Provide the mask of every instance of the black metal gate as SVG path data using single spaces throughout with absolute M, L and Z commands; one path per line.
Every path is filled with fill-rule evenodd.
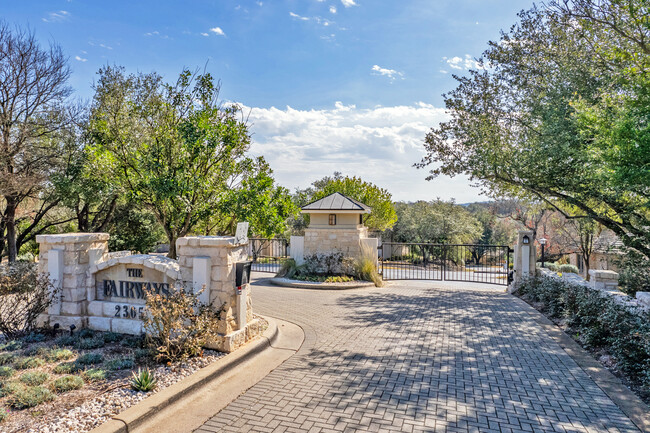
M 380 271 L 384 280 L 432 280 L 459 281 L 503 285 L 507 285 L 510 265 L 510 254 L 512 250 L 507 246 L 471 244 L 454 245 L 448 244 L 418 243 L 402 243 L 384 242 L 380 247 L 379 255 L 380 261 Z
M 253 262 L 251 266 L 252 271 L 276 273 L 279 271 L 283 264 L 289 257 L 289 243 L 287 239 L 277 238 L 278 239 L 254 238 L 249 238 L 248 253 L 249 259 Z

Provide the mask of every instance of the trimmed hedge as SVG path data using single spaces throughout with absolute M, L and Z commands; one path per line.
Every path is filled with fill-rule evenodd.
M 563 319 L 580 342 L 587 348 L 604 348 L 616 359 L 618 368 L 632 379 L 639 382 L 646 391 L 650 391 L 650 312 L 635 311 L 628 307 L 619 304 L 613 299 L 594 289 L 541 275 L 523 282 L 518 292 L 523 298 L 534 303 L 541 303 L 543 312 L 550 318 Z

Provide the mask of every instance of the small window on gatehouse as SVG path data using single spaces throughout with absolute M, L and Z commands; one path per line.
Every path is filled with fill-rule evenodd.
M 363 215 L 360 214 L 359 217 L 359 224 L 363 224 Z
M 334 214 L 329 214 L 329 225 L 336 225 L 336 215 Z

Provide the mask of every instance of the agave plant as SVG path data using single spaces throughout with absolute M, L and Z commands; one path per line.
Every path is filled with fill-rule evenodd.
M 139 367 L 137 374 L 134 371 L 131 381 L 131 388 L 136 391 L 149 392 L 153 390 L 157 386 L 157 381 L 153 373 L 147 368 L 142 371 Z

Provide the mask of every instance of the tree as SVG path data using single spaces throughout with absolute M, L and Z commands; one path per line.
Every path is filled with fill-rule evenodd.
M 363 222 L 370 230 L 377 231 L 383 231 L 389 229 L 395 224 L 397 217 L 392 200 L 392 196 L 388 191 L 357 177 L 343 177 L 340 173 L 335 172 L 333 177 L 328 177 L 315 181 L 313 185 L 315 189 L 311 197 L 310 201 L 318 200 L 331 194 L 337 192 L 363 203 L 371 208 L 371 213 L 363 216 Z
M 281 186 L 275 185 L 271 170 L 267 162 L 262 158 L 247 158 L 240 162 L 240 175 L 234 178 L 230 187 L 214 212 L 201 222 L 199 230 L 206 234 L 235 235 L 237 221 L 249 221 L 249 232 L 260 237 L 270 238 L 285 233 L 288 229 L 288 219 L 297 214 L 297 209 L 288 190 Z
M 463 207 L 451 201 L 445 201 L 438 199 L 430 202 L 422 201 L 411 203 L 400 202 L 396 204 L 398 218 L 393 230 L 393 240 L 397 242 L 426 243 L 440 243 L 457 244 L 472 243 L 481 236 L 482 230 L 481 223 Z
M 487 245 L 499 245 L 508 246 L 513 242 L 515 235 L 515 229 L 510 219 L 506 220 L 497 216 L 492 203 L 487 204 L 479 203 L 473 203 L 466 206 L 467 211 L 478 220 L 482 228 L 482 234 L 473 242 L 480 246 L 471 248 L 472 259 L 478 265 L 483 256 L 489 252 L 487 248 L 481 247 Z
M 32 33 L 18 28 L 12 31 L 6 23 L 0 21 L 0 206 L 0 256 L 6 247 L 9 262 L 15 261 L 21 244 L 30 238 L 47 213 L 59 202 L 46 196 L 47 179 L 60 161 L 62 144 L 56 134 L 70 124 L 72 116 L 65 103 L 72 90 L 66 84 L 70 74 L 66 59 L 58 45 L 51 44 L 49 49 L 42 49 Z M 29 201 L 32 209 L 20 215 L 19 207 Z M 20 233 L 16 230 L 23 220 L 28 222 Z
M 588 281 L 590 277 L 589 275 L 591 256 L 594 253 L 595 241 L 603 231 L 603 226 L 594 221 L 586 218 L 568 219 L 563 217 L 555 224 L 558 228 L 558 235 L 564 239 L 561 240 L 556 237 L 555 243 L 562 242 L 565 247 L 569 247 L 572 251 L 570 252 L 576 252 L 582 255 L 584 263 L 584 272 Z
M 240 108 L 235 105 L 223 106 L 218 102 L 219 87 L 209 74 L 194 74 L 187 70 L 182 72 L 175 84 L 167 84 L 155 73 L 125 75 L 123 68 L 106 67 L 101 69 L 91 110 L 90 127 L 96 152 L 104 154 L 105 170 L 118 173 L 130 199 L 152 211 L 163 228 L 170 245 L 169 257 L 176 258 L 175 241 L 188 234 L 220 208 L 222 201 L 230 199 L 246 166 L 256 165 L 259 169 L 264 164 L 251 162 L 245 155 L 251 143 L 247 126 L 241 118 Z
M 589 218 L 612 230 L 624 243 L 650 257 L 650 179 L 647 168 L 650 161 L 650 102 L 647 41 L 650 30 L 644 23 L 642 0 L 625 0 L 621 2 L 580 0 L 541 10 L 534 8 L 520 14 L 520 21 L 497 42 L 493 42 L 468 77 L 455 77 L 460 82 L 456 89 L 445 95 L 445 102 L 452 119 L 429 132 L 426 138 L 427 154 L 417 166 L 437 165 L 428 176 L 466 174 L 493 196 L 515 196 L 541 201 L 570 218 Z

